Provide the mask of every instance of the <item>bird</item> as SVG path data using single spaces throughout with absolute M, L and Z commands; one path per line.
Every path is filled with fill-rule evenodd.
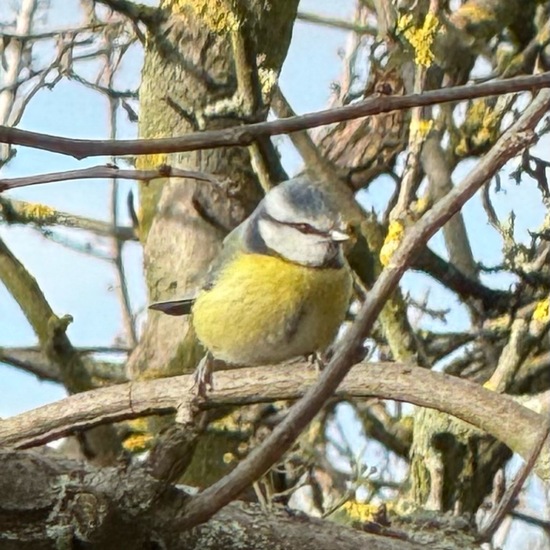
M 351 236 L 332 199 L 320 184 L 302 176 L 283 182 L 269 190 L 250 216 L 224 238 L 221 252 L 212 264 L 203 287 L 196 297 L 150 304 L 150 308 L 172 315 L 192 314 L 191 321 L 198 339 L 207 352 L 198 369 L 199 393 L 203 393 L 206 385 L 212 386 L 211 373 L 213 362 L 217 360 L 232 366 L 255 366 L 276 364 L 303 356 L 322 356 L 334 340 L 346 315 L 352 295 L 353 279 L 344 254 L 343 245 Z

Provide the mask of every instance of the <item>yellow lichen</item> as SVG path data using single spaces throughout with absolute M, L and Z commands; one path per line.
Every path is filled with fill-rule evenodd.
M 550 297 L 545 299 L 538 302 L 535 309 L 533 313 L 533 320 L 542 323 L 548 323 L 550 320 Z
M 258 72 L 258 76 L 262 92 L 264 98 L 269 98 L 272 90 L 277 81 L 277 74 L 274 70 L 265 68 L 259 67 Z
M 439 21 L 432 13 L 428 13 L 425 18 L 421 27 L 415 27 L 412 23 L 413 18 L 411 14 L 407 14 L 399 18 L 397 25 L 397 32 L 402 34 L 411 45 L 415 52 L 415 62 L 419 65 L 430 67 L 434 59 L 434 54 L 432 50 L 432 46 L 439 27 Z
M 387 266 L 402 240 L 404 233 L 404 226 L 402 222 L 398 220 L 395 220 L 390 223 L 387 234 L 380 252 L 380 260 L 383 266 Z
M 230 452 L 226 452 L 223 456 L 223 461 L 225 464 L 229 464 L 237 460 L 234 454 Z
M 22 209 L 21 214 L 27 218 L 39 223 L 44 221 L 50 219 L 55 216 L 55 210 L 48 206 L 42 204 L 36 203 L 29 203 Z
M 144 418 L 139 418 L 127 422 L 127 425 L 131 431 L 131 434 L 126 437 L 123 442 L 123 448 L 130 452 L 135 453 L 144 452 L 148 449 L 153 438 L 152 434 L 148 432 L 149 428 L 148 419 Z
M 457 12 L 455 16 L 466 20 L 471 24 L 478 24 L 487 21 L 491 21 L 495 18 L 495 12 L 484 7 L 478 2 L 466 2 Z
M 168 155 L 165 153 L 159 153 L 155 154 L 141 155 L 136 158 L 135 165 L 137 170 L 145 170 L 155 168 L 167 164 L 168 159 Z M 148 136 L 150 138 L 152 137 Z
M 240 22 L 235 14 L 226 3 L 218 0 L 171 0 L 170 5 L 174 13 L 184 13 L 189 9 L 197 15 L 206 25 L 212 32 L 219 34 L 227 33 L 238 30 L 240 26 Z
M 472 102 L 468 108 L 465 121 L 460 130 L 462 136 L 455 148 L 455 153 L 461 157 L 471 154 L 482 152 L 496 140 L 500 129 L 501 113 L 484 99 L 480 99 Z
M 351 500 L 344 503 L 342 507 L 348 517 L 354 520 L 362 522 L 373 521 L 376 514 L 379 509 L 379 505 L 375 505 L 368 503 L 361 503 Z
M 153 438 L 152 434 L 132 434 L 124 440 L 123 444 L 123 448 L 128 451 L 134 453 L 138 453 L 143 452 L 149 449 L 150 443 Z
M 420 118 L 421 119 L 413 119 L 411 122 L 410 131 L 413 136 L 417 139 L 424 139 L 428 134 L 431 130 L 433 126 L 433 120 L 424 119 Z
M 415 218 L 416 219 L 420 218 L 424 213 L 428 211 L 428 209 L 432 206 L 433 202 L 432 198 L 429 193 L 427 193 L 415 201 L 412 205 L 411 209 Z

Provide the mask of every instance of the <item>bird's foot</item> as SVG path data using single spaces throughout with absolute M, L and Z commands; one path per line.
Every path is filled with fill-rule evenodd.
M 207 352 L 198 365 L 194 373 L 194 387 L 196 387 L 196 395 L 205 398 L 208 390 L 212 391 L 214 387 L 213 384 L 213 357 Z
M 324 369 L 328 361 L 326 355 L 321 352 L 315 352 L 307 357 L 308 361 L 313 368 L 319 373 Z

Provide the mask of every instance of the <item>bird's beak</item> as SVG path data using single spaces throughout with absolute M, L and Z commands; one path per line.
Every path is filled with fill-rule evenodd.
M 350 235 L 346 232 L 347 227 L 342 227 L 337 229 L 333 229 L 330 233 L 330 236 L 333 241 L 338 242 L 342 242 L 346 241 L 350 239 Z

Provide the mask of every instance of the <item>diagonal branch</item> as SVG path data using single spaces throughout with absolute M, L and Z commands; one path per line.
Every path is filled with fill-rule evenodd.
M 85 361 L 80 356 L 73 346 L 66 333 L 67 328 L 72 319 L 69 315 L 58 317 L 53 311 L 37 282 L 24 266 L 13 254 L 1 238 L 0 241 L 0 280 L 19 305 L 38 338 L 41 348 L 46 356 L 58 366 L 63 383 L 70 393 L 86 390 L 93 386 L 92 378 Z M 114 459 L 120 451 L 120 444 L 112 427 L 101 427 L 86 434 L 85 446 L 90 458 L 106 462 Z
M 228 475 L 193 498 L 187 508 L 181 527 L 188 528 L 208 520 L 215 512 L 228 503 L 259 477 L 287 451 L 300 433 L 321 409 L 347 374 L 357 351 L 372 328 L 385 303 L 398 284 L 413 259 L 427 242 L 475 193 L 492 176 L 510 159 L 537 140 L 534 128 L 550 107 L 550 91 L 544 89 L 532 102 L 520 118 L 499 140 L 487 155 L 482 158 L 465 180 L 442 199 L 407 232 L 401 245 L 369 293 L 355 321 L 344 336 L 327 368 L 322 372 L 318 381 L 290 411 L 269 437 Z
M 402 96 L 383 96 L 375 97 L 350 105 L 269 122 L 263 122 L 217 130 L 190 133 L 180 137 L 145 140 L 91 140 L 68 138 L 33 132 L 0 125 L 0 143 L 26 146 L 72 156 L 80 160 L 92 156 L 116 156 L 193 151 L 220 147 L 250 145 L 260 136 L 273 136 L 391 111 L 436 104 L 523 91 L 532 91 L 550 87 L 550 71 L 539 75 L 518 77 L 475 85 L 467 85 Z
M 534 446 L 522 467 L 505 493 L 493 512 L 486 526 L 484 526 L 480 534 L 480 539 L 485 542 L 490 541 L 504 519 L 510 512 L 515 505 L 515 501 L 525 482 L 528 476 L 532 471 L 544 447 L 550 433 L 550 425 L 547 420 L 541 419 L 543 427 Z
M 147 26 L 158 25 L 160 19 L 163 15 L 163 11 L 156 7 L 147 6 L 147 5 L 128 0 L 94 0 L 94 2 L 103 4 L 114 11 L 127 17 L 132 21 L 136 23 L 141 22 Z

